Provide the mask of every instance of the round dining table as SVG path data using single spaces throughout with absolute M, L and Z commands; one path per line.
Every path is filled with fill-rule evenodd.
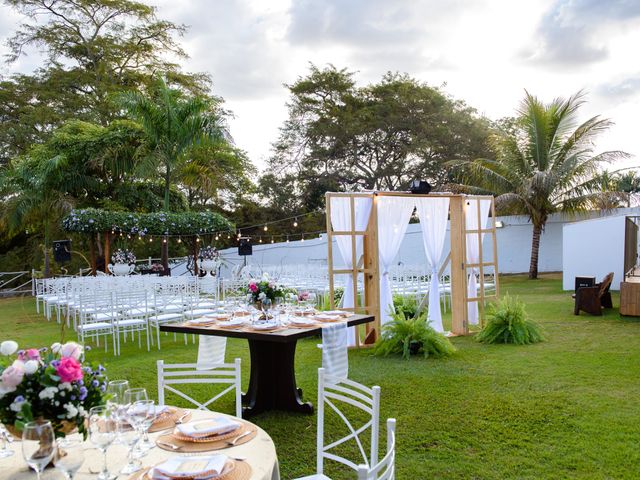
M 278 461 L 275 446 L 269 435 L 257 425 L 257 435 L 252 440 L 236 446 L 210 452 L 190 455 L 209 455 L 219 453 L 225 454 L 230 457 L 243 458 L 251 466 L 252 472 L 251 480 L 280 480 Z M 16 440 L 8 446 L 15 452 L 12 456 L 0 459 L 0 479 L 13 480 L 35 480 L 36 476 L 35 472 L 27 467 L 21 451 L 21 442 Z M 102 467 L 103 455 L 87 439 L 84 463 L 74 478 L 78 480 L 84 480 L 95 479 Z M 128 450 L 126 446 L 117 444 L 109 447 L 107 455 L 109 469 L 112 474 L 117 475 L 118 480 L 128 480 L 133 475 L 119 475 L 119 471 L 126 464 Z M 164 450 L 156 446 L 147 452 L 140 460 L 142 467 L 152 467 L 176 455 L 185 455 Z M 54 468 L 46 468 L 41 480 L 64 480 L 64 475 Z M 197 410 L 191 410 L 191 421 L 211 418 L 213 412 Z M 168 430 L 148 434 L 153 442 L 158 436 L 166 434 Z M 238 418 L 230 415 L 224 415 L 234 420 Z M 80 438 L 79 434 L 71 434 Z M 216 412 L 215 415 L 223 415 Z

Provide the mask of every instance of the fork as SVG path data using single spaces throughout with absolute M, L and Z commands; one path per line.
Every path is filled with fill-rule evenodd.
M 182 424 L 184 423 L 186 418 L 191 414 L 189 413 L 191 412 L 187 411 L 177 419 L 176 419 L 174 423 L 177 425 Z

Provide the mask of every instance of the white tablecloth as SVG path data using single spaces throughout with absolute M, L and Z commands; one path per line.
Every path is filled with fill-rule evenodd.
M 224 453 L 230 456 L 245 457 L 247 462 L 251 465 L 253 474 L 250 480 L 279 480 L 280 476 L 275 446 L 269 435 L 258 426 L 257 436 L 247 443 L 227 449 L 214 451 L 214 453 Z M 27 467 L 22 455 L 20 441 L 15 441 L 10 446 L 16 453 L 12 456 L 0 460 L 0 479 L 13 480 L 36 480 L 35 472 Z M 102 467 L 102 453 L 94 449 L 88 439 L 86 443 L 85 461 L 75 478 L 79 480 L 95 479 L 98 473 Z M 117 474 L 126 463 L 127 447 L 122 445 L 112 445 L 108 451 L 108 464 L 112 474 Z M 155 447 L 140 459 L 144 467 L 155 465 L 177 454 Z M 52 468 L 47 468 L 42 476 L 42 480 L 59 480 L 64 478 L 62 473 Z M 194 410 L 192 420 L 207 418 L 212 413 Z M 158 436 L 168 432 L 164 431 L 149 435 L 153 441 Z M 126 480 L 129 475 L 120 475 L 117 480 Z

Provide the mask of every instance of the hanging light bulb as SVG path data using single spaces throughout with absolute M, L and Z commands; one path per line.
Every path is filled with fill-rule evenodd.
M 290 239 L 289 241 L 289 236 L 287 235 L 286 239 L 286 243 L 289 243 Z
M 199 243 L 200 242 L 200 238 L 199 235 L 196 239 L 196 242 Z
M 149 239 L 150 244 L 152 242 L 153 240 L 153 239 L 151 236 Z
M 266 225 L 264 225 L 263 230 L 263 231 L 267 232 L 265 231 L 268 231 L 268 226 Z
M 302 233 L 301 242 L 304 242 L 305 241 L 304 237 L 304 233 L 303 235 Z
M 123 233 L 121 231 L 120 233 L 120 237 L 123 237 Z
M 182 243 L 182 240 L 180 236 L 177 241 L 178 243 Z
M 128 239 L 131 239 L 131 237 L 129 233 L 127 236 Z
M 216 234 L 215 240 L 218 241 L 219 240 L 219 236 L 217 235 Z
M 272 235 L 271 240 L 272 245 L 274 242 L 274 238 Z
M 294 228 L 298 226 L 298 224 L 297 217 L 294 218 L 293 226 Z
M 263 239 L 262 241 L 262 237 L 259 237 L 259 243 L 262 243 Z
M 166 244 L 167 242 L 167 238 L 163 238 L 163 243 Z

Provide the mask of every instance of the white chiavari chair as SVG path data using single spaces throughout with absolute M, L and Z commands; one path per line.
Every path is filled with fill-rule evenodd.
M 387 452 L 381 461 L 370 467 L 366 465 L 360 465 L 358 468 L 358 480 L 395 480 L 395 464 L 396 442 L 396 419 L 387 419 Z

